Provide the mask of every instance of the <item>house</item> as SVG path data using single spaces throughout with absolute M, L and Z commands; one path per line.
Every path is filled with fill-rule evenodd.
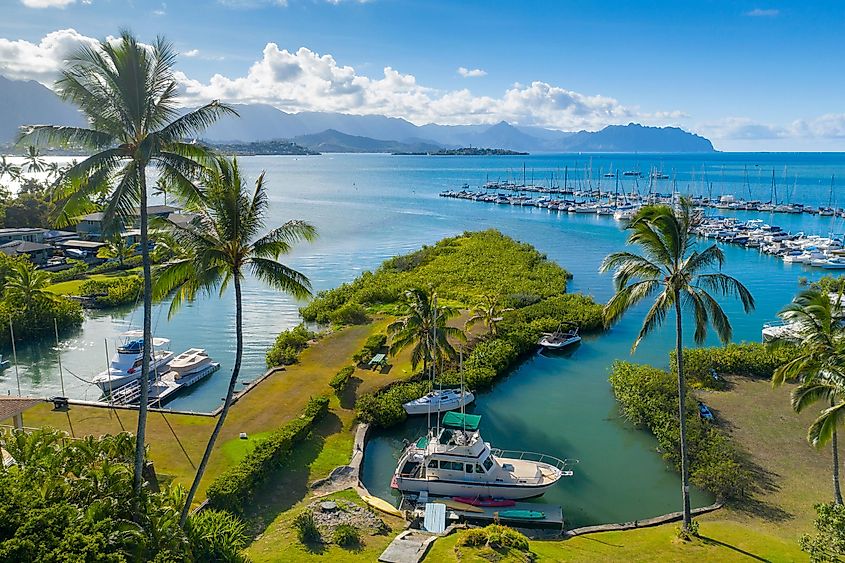
M 77 234 L 80 238 L 94 240 L 102 240 L 103 236 L 103 225 L 104 213 L 100 212 L 96 212 L 83 216 L 77 225 Z M 155 217 L 166 219 L 169 215 L 178 213 L 182 210 L 176 207 L 165 205 L 155 205 L 147 207 L 148 215 L 151 219 Z M 140 219 L 138 207 L 133 212 L 134 217 L 132 221 L 128 221 L 124 228 L 131 229 L 135 229 L 139 228 Z
M 0 245 L 0 252 L 10 256 L 27 256 L 33 264 L 40 266 L 46 265 L 53 247 L 46 244 L 21 240 L 15 240 Z
M 25 227 L 23 228 L 4 228 L 0 229 L 0 244 L 3 244 L 14 241 L 22 241 L 38 243 L 44 242 L 45 235 L 48 231 L 42 228 L 31 228 Z

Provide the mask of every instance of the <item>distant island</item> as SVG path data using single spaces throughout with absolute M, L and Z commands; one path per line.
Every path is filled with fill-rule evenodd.
M 512 150 L 504 149 L 466 147 L 455 149 L 443 149 L 435 151 L 425 152 L 393 152 L 392 155 L 418 155 L 441 156 L 525 156 L 529 154 L 528 152 L 521 152 Z
M 212 147 L 225 154 L 241 155 L 245 156 L 266 155 L 319 155 L 321 153 L 288 140 L 276 139 L 277 140 L 259 141 L 244 143 L 240 142 L 222 143 L 207 143 Z

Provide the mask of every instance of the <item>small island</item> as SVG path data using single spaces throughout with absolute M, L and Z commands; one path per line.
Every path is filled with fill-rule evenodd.
M 277 140 L 260 141 L 245 143 L 240 142 L 222 143 L 209 143 L 213 148 L 223 153 L 244 156 L 269 155 L 320 155 L 321 153 L 288 140 L 276 139 Z
M 440 156 L 525 156 L 529 154 L 528 152 L 522 152 L 504 149 L 465 147 L 466 148 L 448 149 L 443 149 L 431 152 L 394 152 L 393 155 L 417 155 Z

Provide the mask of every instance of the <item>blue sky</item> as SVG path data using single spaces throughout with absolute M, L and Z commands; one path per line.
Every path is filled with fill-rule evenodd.
M 178 60 L 186 95 L 191 101 L 217 97 L 233 101 L 270 103 L 286 111 L 320 110 L 388 114 L 420 123 L 493 123 L 499 120 L 571 130 L 635 121 L 653 125 L 678 125 L 711 137 L 718 148 L 729 150 L 845 150 L 845 2 L 609 2 L 353 0 L 210 0 L 158 2 L 135 0 L 2 0 L 4 17 L 0 21 L 0 73 L 16 78 L 33 78 L 47 83 L 72 44 L 113 34 L 126 25 L 144 41 L 163 33 L 186 55 Z

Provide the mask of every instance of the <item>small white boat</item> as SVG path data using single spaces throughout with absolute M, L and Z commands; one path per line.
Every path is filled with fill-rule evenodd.
M 565 332 L 558 328 L 558 330 L 552 333 L 544 333 L 538 342 L 541 347 L 554 350 L 562 349 L 581 341 L 581 337 L 578 333 L 578 328 L 576 327 Z
M 205 349 L 191 348 L 172 359 L 168 365 L 169 370 L 175 373 L 176 380 L 202 370 L 212 363 L 211 359 L 208 355 Z
M 93 378 L 93 383 L 97 385 L 104 393 L 108 394 L 140 378 L 142 369 L 143 346 L 144 342 L 141 331 L 130 331 L 122 335 L 124 340 L 112 357 L 108 368 Z M 150 378 L 152 379 L 167 371 L 166 365 L 172 358 L 174 354 L 170 351 L 162 348 L 170 344 L 168 339 L 153 337 L 150 363 Z
M 4 359 L 2 355 L 0 355 L 0 371 L 2 371 L 10 367 L 10 362 L 8 359 Z
M 419 415 L 456 410 L 473 402 L 475 397 L 471 391 L 458 389 L 443 389 L 441 390 L 434 390 L 423 396 L 403 404 L 403 407 L 407 414 L 412 415 Z

